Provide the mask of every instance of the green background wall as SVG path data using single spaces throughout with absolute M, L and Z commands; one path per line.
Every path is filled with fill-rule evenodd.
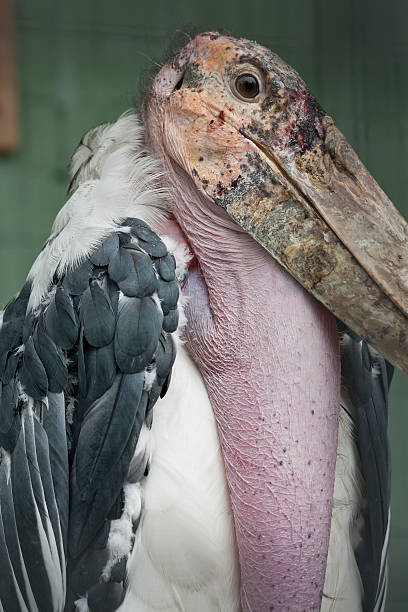
M 276 51 L 299 71 L 321 103 L 334 118 L 370 170 L 401 211 L 408 217 L 407 185 L 408 135 L 408 3 L 403 0 L 325 0 L 258 0 L 223 3 L 218 0 L 184 0 L 179 2 L 120 0 L 17 0 L 14 4 L 21 102 L 22 144 L 17 154 L 0 158 L 0 303 L 4 304 L 21 286 L 31 263 L 48 234 L 52 220 L 63 202 L 67 181 L 67 165 L 71 152 L 84 131 L 100 122 L 113 119 L 130 106 L 140 90 L 143 75 L 151 70 L 155 60 L 161 60 L 176 30 L 194 26 L 202 30 L 225 28 L 236 34 L 257 40 Z M 408 523 L 407 519 L 408 491 L 406 475 L 408 468 L 408 381 L 397 373 L 391 396 L 390 425 L 393 459 L 393 495 L 389 597 L 387 612 L 408 611 Z

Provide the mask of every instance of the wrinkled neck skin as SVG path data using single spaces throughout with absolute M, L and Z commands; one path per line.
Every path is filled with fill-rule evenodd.
M 185 291 L 189 297 L 187 308 L 186 345 L 202 373 L 215 415 L 222 449 L 234 520 L 241 573 L 241 601 L 244 612 L 320 610 L 330 529 L 336 455 L 340 384 L 339 348 L 334 318 L 281 268 L 256 242 L 229 219 L 226 213 L 199 193 L 182 169 L 169 165 L 174 191 L 174 217 L 195 256 Z M 159 229 L 167 234 L 169 226 Z

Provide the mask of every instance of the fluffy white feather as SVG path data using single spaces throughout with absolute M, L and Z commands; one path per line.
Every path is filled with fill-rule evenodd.
M 156 378 L 156 367 L 153 367 L 153 369 L 145 372 L 144 389 L 145 390 L 149 392 L 152 386 L 152 385 Z
M 75 604 L 76 612 L 90 612 L 88 604 L 88 600 L 87 597 L 82 597 L 75 601 Z
M 112 231 L 116 229 L 118 223 L 127 217 L 141 217 L 149 223 L 157 222 L 163 217 L 166 206 L 166 192 L 156 186 L 160 172 L 156 162 L 146 154 L 142 141 L 143 132 L 136 114 L 123 115 L 115 124 L 104 126 L 93 152 L 95 159 L 90 159 L 91 171 L 87 166 L 83 170 L 85 182 L 81 182 L 56 217 L 50 238 L 31 268 L 28 278 L 32 281 L 32 290 L 28 309 L 35 309 L 45 295 L 55 272 L 63 274 L 67 270 L 80 262 Z
M 148 477 L 141 480 L 143 496 L 141 521 L 137 531 L 135 544 L 128 566 L 129 587 L 120 612 L 186 611 L 203 612 L 218 610 L 225 612 L 239 612 L 239 572 L 233 525 L 224 471 L 215 422 L 208 396 L 200 374 L 183 346 L 180 346 L 173 370 L 172 383 L 164 399 L 158 402 L 154 409 L 151 468 Z
M 140 516 L 141 508 L 141 495 L 139 483 L 127 483 L 124 487 L 125 501 L 123 512 L 120 518 L 112 521 L 107 545 L 110 555 L 109 559 L 102 573 L 102 579 L 108 581 L 110 578 L 112 570 L 115 564 L 123 558 L 128 556 L 131 550 L 133 532 L 132 529 L 132 521 L 136 519 Z
M 363 522 L 361 512 L 364 502 L 362 494 L 364 484 L 360 469 L 360 462 L 353 429 L 353 424 L 348 412 L 341 410 L 339 424 L 338 444 L 331 528 L 323 599 L 321 608 L 321 612 L 361 612 L 363 591 L 361 580 L 353 549 L 358 543 Z M 342 403 L 347 405 L 348 411 L 354 411 L 353 407 L 343 395 Z

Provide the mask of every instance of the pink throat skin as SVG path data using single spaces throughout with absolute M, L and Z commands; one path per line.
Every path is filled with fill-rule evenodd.
M 334 317 L 285 272 L 257 243 L 230 220 L 224 212 L 200 195 L 185 174 L 174 214 L 196 257 L 184 292 L 190 296 L 187 307 L 186 345 L 202 373 L 215 414 L 224 460 L 234 519 L 241 572 L 241 598 L 243 610 L 252 612 L 320 610 L 330 530 L 336 456 L 340 391 L 339 345 Z M 190 190 L 186 189 L 185 181 L 191 183 Z

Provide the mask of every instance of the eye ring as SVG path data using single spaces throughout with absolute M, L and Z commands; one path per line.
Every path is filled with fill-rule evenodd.
M 254 102 L 258 101 L 262 88 L 259 76 L 248 71 L 245 71 L 236 76 L 233 80 L 232 85 L 233 93 L 241 100 L 248 102 Z

